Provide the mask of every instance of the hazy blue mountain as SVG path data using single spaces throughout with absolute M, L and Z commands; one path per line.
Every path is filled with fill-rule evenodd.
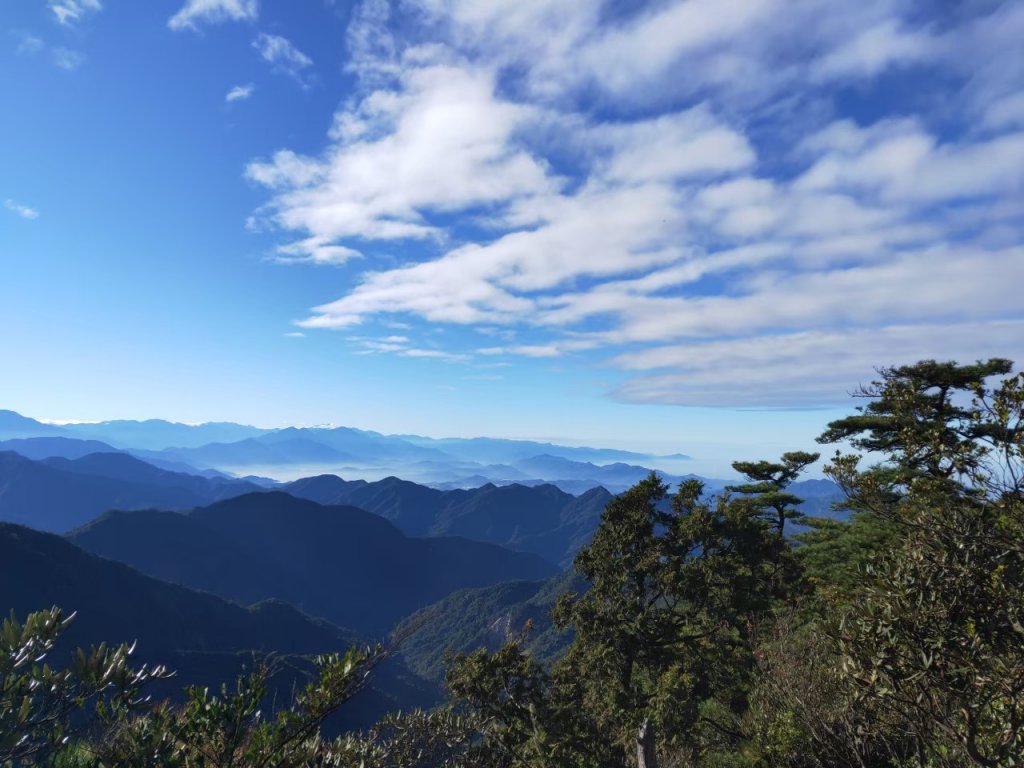
M 179 694 L 186 684 L 217 686 L 222 682 L 232 683 L 245 664 L 252 664 L 252 652 L 271 653 L 280 658 L 282 671 L 275 680 L 268 698 L 287 697 L 311 665 L 298 655 L 338 652 L 363 643 L 355 633 L 305 615 L 284 602 L 267 600 L 246 608 L 215 596 L 151 578 L 121 563 L 94 556 L 59 537 L 0 522 L 0 610 L 6 617 L 12 609 L 21 619 L 29 612 L 57 605 L 77 615 L 58 649 L 57 660 L 75 647 L 108 642 L 137 642 L 136 661 L 167 664 L 177 676 L 153 689 L 159 696 Z M 344 708 L 335 726 L 366 727 L 386 711 L 434 704 L 438 692 L 409 674 L 400 660 L 389 660 L 371 676 L 370 686 Z
M 63 532 L 81 525 L 110 509 L 138 509 L 152 507 L 168 509 L 187 509 L 231 496 L 255 490 L 257 486 L 240 481 L 200 477 L 158 469 L 126 454 L 92 454 L 76 459 L 52 458 L 34 461 L 12 451 L 0 452 L 0 519 L 48 531 Z
M 43 423 L 21 415 L 13 411 L 0 409 L 0 440 L 21 439 L 26 438 L 59 436 L 68 434 L 61 428 L 56 426 Z
M 65 437 L 57 436 L 53 437 L 36 437 L 15 439 L 0 441 L 0 451 L 12 451 L 28 458 L 36 460 L 54 457 L 60 457 L 70 459 L 76 459 L 94 453 L 114 453 L 118 450 L 103 442 L 92 440 L 83 440 Z
M 170 470 L 209 474 L 215 470 L 275 475 L 275 467 L 294 477 L 296 468 L 374 478 L 394 473 L 420 483 L 450 488 L 476 486 L 488 483 L 536 485 L 549 482 L 575 494 L 601 484 L 616 492 L 628 487 L 646 472 L 637 465 L 655 463 L 658 457 L 613 449 L 561 446 L 542 442 L 479 437 L 436 439 L 413 435 L 388 435 L 345 427 L 286 428 L 270 430 L 224 422 L 189 425 L 155 419 L 144 421 L 114 421 L 53 427 L 8 411 L 0 413 L 0 440 L 31 437 L 63 437 L 99 441 Z M 71 454 L 68 447 L 57 455 Z
M 394 477 L 372 482 L 357 480 L 347 481 L 332 475 L 319 475 L 284 484 L 280 487 L 290 494 L 325 504 L 350 504 L 380 515 L 391 521 L 407 534 L 420 536 L 457 535 L 489 542 L 520 551 L 532 552 L 567 568 L 577 550 L 588 542 L 613 494 L 603 485 L 582 482 L 578 493 L 571 494 L 552 483 L 494 485 L 489 482 L 474 488 L 437 489 Z M 831 512 L 830 505 L 842 496 L 838 487 L 829 480 L 808 480 L 795 483 L 791 490 L 806 500 L 802 508 L 808 515 L 845 516 Z M 617 482 L 608 484 L 616 491 L 624 490 L 647 475 L 649 469 L 616 463 L 608 468 L 608 477 Z M 698 478 L 705 482 L 706 493 L 720 493 L 729 482 L 720 479 Z M 661 476 L 674 488 L 686 477 Z M 555 458 L 550 464 L 561 468 L 567 460 Z M 551 457 L 540 457 L 546 465 Z M 579 462 L 568 462 L 574 470 Z
M 126 482 L 163 487 L 188 488 L 203 497 L 214 500 L 255 490 L 256 486 L 231 478 L 220 476 L 208 477 L 162 469 L 126 453 L 93 453 L 74 459 L 56 457 L 44 460 L 49 465 L 72 473 L 122 480 Z
M 809 479 L 793 483 L 790 488 L 791 492 L 804 500 L 800 507 L 801 511 L 808 516 L 821 517 L 826 517 L 838 520 L 848 520 L 850 511 L 842 509 L 834 510 L 833 505 L 843 500 L 845 496 L 840 488 L 833 481 L 826 479 Z
M 427 459 L 448 458 L 445 453 L 434 448 L 421 446 L 397 436 L 388 436 L 373 432 L 344 427 L 331 428 L 290 428 L 266 435 L 262 439 L 266 442 L 275 442 L 292 437 L 300 437 L 320 443 L 364 462 L 387 460 L 407 462 Z
M 307 438 L 290 437 L 286 439 L 267 436 L 258 438 L 252 438 L 230 443 L 214 443 L 192 448 L 175 448 L 162 451 L 140 454 L 149 459 L 171 459 L 202 468 L 219 467 L 243 467 L 286 466 L 294 464 L 328 464 L 353 461 L 355 457 L 324 444 Z
M 602 486 L 615 493 L 622 492 L 646 477 L 652 470 L 647 467 L 621 462 L 599 465 L 589 462 L 576 461 L 548 454 L 525 458 L 516 462 L 515 467 L 532 477 L 543 478 L 565 490 Z M 678 483 L 681 478 L 663 473 L 659 473 L 670 483 Z
M 508 484 L 514 482 L 530 482 L 537 478 L 509 464 L 481 464 L 476 462 L 461 460 L 424 460 L 408 465 L 407 470 L 411 472 L 410 476 L 438 479 L 442 482 L 450 482 L 457 478 L 474 477 L 483 479 L 471 485 L 457 485 L 451 487 L 474 487 L 491 482 L 498 484 Z M 435 485 L 428 481 L 426 484 Z
M 214 422 L 192 425 L 171 422 L 159 419 L 152 419 L 143 421 L 119 420 L 92 423 L 70 424 L 64 426 L 65 433 L 80 438 L 101 440 L 117 447 L 150 450 L 182 447 L 186 448 L 197 447 L 215 442 L 233 442 L 265 434 L 269 430 L 227 422 Z
M 281 487 L 290 494 L 326 504 L 350 504 L 377 514 L 391 521 L 408 535 L 425 536 L 457 535 L 539 555 L 553 562 L 567 564 L 580 546 L 589 540 L 611 495 L 602 488 L 594 489 L 577 498 L 549 484 L 536 486 L 487 484 L 471 490 L 438 490 L 393 477 L 376 482 L 350 481 L 327 475 L 299 480 Z
M 216 467 L 237 469 L 248 467 L 284 467 L 299 465 L 339 466 L 345 464 L 372 464 L 380 462 L 404 464 L 428 458 L 444 457 L 439 451 L 413 445 L 403 440 L 347 428 L 287 428 L 266 433 L 257 437 L 231 442 L 220 442 L 189 448 L 174 448 L 139 454 L 149 459 L 163 458 L 201 467 Z
M 480 437 L 476 438 L 450 438 L 436 439 L 413 435 L 401 435 L 400 437 L 413 444 L 436 449 L 454 458 L 486 464 L 514 464 L 518 461 L 541 454 L 556 456 L 577 461 L 609 462 L 614 461 L 640 461 L 652 459 L 651 455 L 622 450 L 584 447 L 572 447 L 532 441 Z
M 214 479 L 233 480 L 244 480 L 262 486 L 264 482 L 257 482 L 248 477 L 241 477 L 212 468 L 200 469 L 183 462 L 170 460 L 162 457 L 160 453 L 140 450 L 132 450 L 127 452 L 151 465 L 167 471 L 193 475 Z M 269 481 L 269 485 L 275 485 L 276 481 Z M 266 481 L 265 477 L 259 480 Z
M 409 538 L 381 516 L 350 506 L 325 506 L 279 492 L 249 494 L 195 510 L 178 520 L 156 511 L 106 515 L 72 534 L 71 540 L 93 552 L 124 562 L 146 573 L 192 587 L 211 590 L 223 597 L 246 601 L 258 596 L 282 598 L 311 614 L 377 637 L 385 634 L 399 619 L 455 590 L 492 584 L 507 580 L 545 578 L 557 572 L 557 568 L 534 554 L 512 552 L 491 544 L 453 537 Z M 222 546 L 225 557 L 216 556 Z

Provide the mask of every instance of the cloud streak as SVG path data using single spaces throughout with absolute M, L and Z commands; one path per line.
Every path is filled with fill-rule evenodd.
M 61 25 L 68 26 L 78 23 L 90 15 L 102 10 L 102 3 L 98 0 L 49 0 L 48 6 Z
M 281 36 L 264 33 L 260 33 L 254 40 L 252 44 L 263 60 L 271 64 L 274 70 L 292 77 L 303 85 L 307 85 L 306 73 L 313 65 L 312 59 L 298 49 L 287 39 Z
M 259 9 L 258 0 L 187 0 L 184 6 L 175 13 L 168 21 L 168 27 L 176 32 L 186 29 L 197 30 L 201 24 L 213 24 L 231 21 L 254 21 L 258 17 Z
M 4 206 L 7 210 L 24 219 L 33 220 L 39 218 L 39 211 L 26 205 L 21 204 L 14 200 L 7 198 L 4 202 Z
M 225 96 L 225 101 L 228 103 L 247 100 L 251 97 L 255 89 L 254 83 L 248 83 L 243 85 L 238 85 L 231 88 Z

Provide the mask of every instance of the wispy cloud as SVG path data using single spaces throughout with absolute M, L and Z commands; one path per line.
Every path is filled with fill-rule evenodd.
M 18 55 L 25 56 L 43 56 L 55 66 L 69 72 L 76 70 L 85 62 L 85 56 L 82 52 L 58 45 L 49 45 L 44 39 L 25 31 L 14 30 L 13 33 L 18 40 L 15 50 Z
M 383 2 L 370 0 L 355 10 L 347 38 L 362 89 L 338 110 L 321 154 L 300 154 L 288 149 L 249 164 L 246 176 L 269 190 L 262 221 L 289 234 L 284 257 L 317 263 L 363 255 L 368 268 L 338 299 L 313 308 L 302 328 L 341 328 L 413 315 L 428 323 L 523 331 L 530 341 L 483 347 L 472 354 L 539 358 L 584 355 L 631 376 L 614 396 L 640 402 L 778 405 L 836 401 L 870 366 L 930 355 L 1024 357 L 1024 337 L 1004 329 L 1024 318 L 1017 287 L 1024 278 L 1024 80 L 1017 41 L 1024 35 L 1024 5 L 975 6 L 941 21 L 898 0 L 836 5 L 825 0 L 676 0 L 623 10 L 613 3 L 419 3 L 423 24 L 399 34 Z M 836 90 L 854 87 L 868 101 L 874 89 L 909 89 L 898 110 L 888 95 L 869 111 L 849 107 Z M 415 256 L 398 265 L 373 261 L 377 246 L 408 243 Z M 757 366 L 757 394 L 742 393 L 743 366 Z M 950 109 L 963 116 L 964 128 L 950 127 Z M 970 352 L 971 334 L 987 333 Z
M 16 33 L 19 39 L 16 49 L 16 53 L 20 55 L 30 55 L 38 53 L 45 49 L 45 42 L 40 38 L 30 33 L 24 32 Z
M 102 10 L 101 0 L 49 0 L 48 5 L 59 23 L 63 25 L 70 25 L 78 22 L 89 15 Z
M 255 89 L 254 83 L 247 83 L 247 84 L 235 86 L 229 90 L 225 97 L 225 101 L 229 103 L 246 100 L 251 97 Z
M 184 6 L 171 17 L 168 22 L 169 28 L 176 31 L 187 29 L 197 29 L 200 24 L 204 23 L 209 24 L 230 21 L 252 21 L 257 18 L 259 11 L 259 5 L 258 0 L 187 0 Z
M 85 56 L 81 52 L 62 47 L 54 47 L 52 50 L 52 59 L 55 66 L 69 72 L 76 70 L 82 65 L 85 60 Z
M 400 356 L 412 358 L 430 359 L 434 359 L 452 362 L 463 362 L 469 359 L 469 354 L 453 353 L 441 350 L 433 349 L 414 349 L 407 349 L 398 353 Z
M 298 49 L 287 39 L 281 36 L 264 33 L 260 33 L 254 40 L 252 44 L 263 59 L 271 64 L 275 70 L 291 76 L 303 85 L 307 85 L 306 72 L 313 64 L 312 59 Z
M 21 204 L 14 200 L 7 198 L 4 202 L 4 208 L 25 219 L 33 220 L 38 218 L 40 214 L 37 210 L 28 206 Z
M 771 335 L 658 349 L 627 356 L 620 360 L 628 369 L 662 369 L 629 380 L 614 391 L 616 397 L 625 401 L 714 406 L 772 407 L 821 404 L 846 404 L 858 383 L 868 384 L 876 366 L 905 364 L 928 358 L 969 360 L 1002 355 L 1019 344 L 1024 322 L 1010 321 L 885 326 L 834 331 L 810 331 L 787 335 Z M 885 361 L 879 361 L 880 351 L 884 351 Z
M 318 237 L 311 237 L 294 243 L 278 246 L 271 260 L 284 264 L 291 264 L 304 263 L 329 266 L 339 266 L 353 259 L 362 258 L 362 253 L 350 247 L 330 243 L 326 238 Z
M 416 346 L 409 337 L 400 335 L 392 335 L 385 337 L 370 337 L 352 336 L 347 339 L 359 349 L 355 354 L 366 355 L 380 355 L 384 354 L 416 359 L 438 360 L 448 362 L 468 362 L 473 357 L 469 353 L 453 352 L 433 347 L 428 348 Z

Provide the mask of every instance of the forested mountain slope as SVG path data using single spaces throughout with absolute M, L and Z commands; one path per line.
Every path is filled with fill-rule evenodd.
M 511 579 L 542 579 L 554 575 L 558 568 L 533 554 L 512 552 L 494 545 L 454 537 L 410 538 L 379 516 L 354 507 L 324 506 L 279 492 L 248 494 L 180 515 L 151 511 L 108 514 L 71 534 L 70 540 L 92 552 L 124 562 L 154 576 L 216 593 L 226 598 L 247 601 L 268 597 L 282 598 L 307 612 L 373 636 L 382 636 L 404 617 L 458 589 L 486 586 Z

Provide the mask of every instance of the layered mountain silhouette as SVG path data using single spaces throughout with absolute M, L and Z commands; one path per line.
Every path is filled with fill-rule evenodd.
M 194 448 L 216 442 L 234 442 L 256 437 L 271 431 L 255 427 L 227 422 L 211 422 L 194 425 L 183 424 L 157 419 L 143 421 L 119 420 L 91 423 L 67 424 L 63 426 L 64 434 L 78 438 L 100 440 L 122 448 L 146 450 L 158 450 L 171 447 Z
M 551 455 L 579 462 L 602 462 L 635 461 L 652 458 L 649 454 L 614 449 L 566 446 L 534 441 L 482 437 L 472 438 L 448 438 L 438 439 L 412 435 L 402 435 L 401 438 L 414 444 L 436 449 L 453 458 L 488 464 L 512 464 L 536 455 Z M 680 454 L 675 458 L 687 458 Z
M 110 509 L 137 509 L 155 507 L 167 509 L 186 509 L 254 490 L 260 486 L 239 480 L 203 477 L 160 469 L 124 453 L 93 453 L 72 460 L 59 457 L 33 460 L 12 451 L 0 452 L 0 521 L 9 521 L 48 531 L 63 532 L 81 525 Z
M 0 409 L 0 440 L 21 439 L 26 438 L 59 436 L 63 435 L 71 437 L 64 430 L 57 426 L 43 423 L 31 418 L 23 416 L 13 411 Z
M 285 698 L 312 668 L 306 655 L 340 652 L 363 642 L 356 633 L 310 617 L 282 601 L 268 600 L 246 607 L 210 594 L 159 581 L 124 565 L 86 552 L 58 536 L 0 522 L 0 606 L 22 619 L 29 613 L 56 605 L 76 614 L 53 660 L 59 663 L 74 648 L 107 643 L 135 642 L 137 663 L 166 664 L 177 676 L 155 688 L 157 695 L 178 695 L 187 684 L 215 685 L 233 680 L 246 666 L 252 667 L 255 655 L 273 654 L 281 671 L 274 680 L 271 693 Z M 371 678 L 369 689 L 360 694 L 343 712 L 337 726 L 363 727 L 393 709 L 429 705 L 436 701 L 438 690 L 410 674 L 401 659 L 389 659 Z
M 400 619 L 458 589 L 485 586 L 513 579 L 542 579 L 554 575 L 559 569 L 536 555 L 510 551 L 491 544 L 456 537 L 410 538 L 382 517 L 352 506 L 325 506 L 280 492 L 251 493 L 183 514 L 153 511 L 111 512 L 71 534 L 68 539 L 90 552 L 126 563 L 149 575 L 244 602 L 267 598 L 280 598 L 311 614 L 375 637 L 385 635 Z
M 433 449 L 417 446 L 404 440 L 348 428 L 285 428 L 235 442 L 217 442 L 195 447 L 176 447 L 142 453 L 146 458 L 164 458 L 200 467 L 251 467 L 355 463 L 394 462 L 408 462 L 438 458 L 443 458 L 444 454 Z
M 247 608 L 205 592 L 198 592 L 151 578 L 124 564 L 92 555 L 61 537 L 10 524 L 0 522 L 0 604 L 20 616 L 54 605 L 79 613 L 67 634 L 68 641 L 77 646 L 103 639 L 109 642 L 139 642 L 139 647 L 155 659 L 159 654 L 183 650 L 220 652 L 250 650 L 305 654 L 335 651 L 358 642 L 357 634 L 305 616 L 285 603 L 270 600 Z
M 657 464 L 657 456 L 613 449 L 565 446 L 534 441 L 486 438 L 430 438 L 414 435 L 388 435 L 345 427 L 319 427 L 267 429 L 224 422 L 189 425 L 160 420 L 46 424 L 9 411 L 0 411 L 0 439 L 59 438 L 101 442 L 111 450 L 125 451 L 167 470 L 209 475 L 217 471 L 240 475 L 266 475 L 291 478 L 305 474 L 338 473 L 355 478 L 376 479 L 393 473 L 414 481 L 446 489 L 475 487 L 489 483 L 539 485 L 549 482 L 574 495 L 598 486 L 620 493 L 648 473 L 645 465 Z M 94 444 L 90 449 L 50 442 L 51 454 L 72 458 L 106 449 Z M 41 459 L 42 446 L 10 445 L 10 449 Z M 687 459 L 681 453 L 665 458 L 674 463 Z
M 115 453 L 119 451 L 106 443 L 94 440 L 82 440 L 59 436 L 52 437 L 35 437 L 0 440 L 0 451 L 12 451 L 28 458 L 36 460 L 57 457 L 71 459 L 76 459 L 94 453 Z
M 417 536 L 436 536 L 455 535 L 534 553 L 551 561 L 567 565 L 576 551 L 588 541 L 612 495 L 603 488 L 593 488 L 577 498 L 552 485 L 526 486 L 515 484 L 504 486 L 489 484 L 470 490 L 437 490 L 393 477 L 376 482 L 346 481 L 333 475 L 302 479 L 282 486 L 289 494 L 327 504 L 349 504 L 375 513 L 390 521 L 407 534 Z

